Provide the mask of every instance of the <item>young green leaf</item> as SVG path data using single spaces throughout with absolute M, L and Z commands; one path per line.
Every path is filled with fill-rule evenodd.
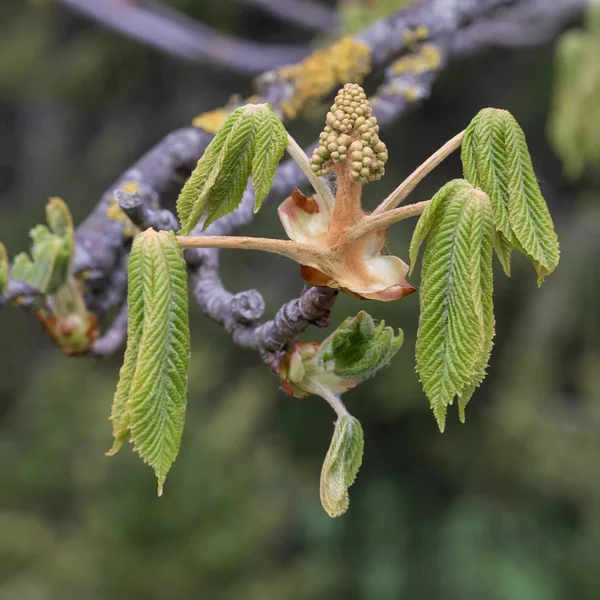
M 493 217 L 491 203 L 488 196 L 481 192 L 476 199 L 478 203 L 475 209 L 470 239 L 469 254 L 470 258 L 471 290 L 475 312 L 478 321 L 479 341 L 478 357 L 470 381 L 458 397 L 458 409 L 460 422 L 465 422 L 465 408 L 475 390 L 484 380 L 492 349 L 495 330 L 495 321 L 493 307 L 493 272 L 492 268 L 493 226 Z
M 494 325 L 492 295 L 492 278 L 491 263 L 493 228 L 492 210 L 488 196 L 465 181 L 452 182 L 451 191 L 440 196 L 430 230 L 422 265 L 420 300 L 421 314 L 417 338 L 416 354 L 417 370 L 441 431 L 444 431 L 447 407 L 457 395 L 460 399 L 459 407 L 462 418 L 466 403 L 483 378 L 491 349 Z
M 129 424 L 130 420 L 127 406 L 138 361 L 139 348 L 143 330 L 145 313 L 144 306 L 144 280 L 152 278 L 152 265 L 150 261 L 144 259 L 144 247 L 147 242 L 147 235 L 141 234 L 135 238 L 130 254 L 128 269 L 128 313 L 127 344 L 116 390 L 113 401 L 110 419 L 112 420 L 114 443 L 107 455 L 114 455 L 129 437 Z
M 338 517 L 344 514 L 349 506 L 348 488 L 353 484 L 362 462 L 364 443 L 363 431 L 359 421 L 350 415 L 344 415 L 337 420 L 330 447 L 325 458 L 321 473 L 320 486 L 320 494 L 322 506 L 330 517 Z
M 440 207 L 445 205 L 449 195 L 454 194 L 461 190 L 469 188 L 468 183 L 463 180 L 457 179 L 449 182 L 440 189 L 434 196 L 421 215 L 413 233 L 409 250 L 410 268 L 409 275 L 412 274 L 416 264 L 421 245 L 429 234 Z
M 182 250 L 172 232 L 156 232 L 150 229 L 136 237 L 129 266 L 129 310 L 128 347 L 114 400 L 112 414 L 115 442 L 109 454 L 114 454 L 130 435 L 135 449 L 144 461 L 153 467 L 158 480 L 158 494 L 161 495 L 166 476 L 179 451 L 185 416 L 187 373 L 190 351 L 186 267 Z
M 29 232 L 33 241 L 31 258 L 25 253 L 21 253 L 15 257 L 12 275 L 13 279 L 24 281 L 37 288 L 43 293 L 54 294 L 65 284 L 70 274 L 72 264 L 74 248 L 74 236 L 72 219 L 67 205 L 59 198 L 51 198 L 46 207 L 46 215 L 50 229 L 43 225 L 38 225 Z
M 391 327 L 386 327 L 384 320 L 376 327 L 372 318 L 366 311 L 360 311 L 356 316 L 346 319 L 337 329 L 321 346 L 318 357 L 320 364 L 326 367 L 330 364 L 334 374 L 345 379 L 365 379 L 373 375 L 382 368 L 388 365 L 403 343 L 403 333 L 400 329 L 397 335 Z
M 287 132 L 268 104 L 248 104 L 233 111 L 227 118 L 198 162 L 197 166 L 183 187 L 177 201 L 177 209 L 181 225 L 181 234 L 188 235 L 201 219 L 205 218 L 204 227 L 235 210 L 241 201 L 251 174 L 255 193 L 255 212 L 259 209 L 273 182 L 275 171 L 288 143 Z
M 461 157 L 465 179 L 474 186 L 482 189 L 491 197 L 495 228 L 503 233 L 506 238 L 510 240 L 511 232 L 508 213 L 508 203 L 509 191 L 508 186 L 507 161 L 504 137 L 505 117 L 509 112 L 495 109 L 482 109 L 473 119 L 466 130 L 461 149 Z
M 505 236 L 498 240 L 495 246 L 505 271 L 509 270 L 509 254 L 507 246 L 509 242 L 531 260 L 538 274 L 538 284 L 557 267 L 559 259 L 558 243 L 552 220 L 536 179 L 523 131 L 509 111 L 488 108 L 482 110 L 472 121 L 465 133 L 461 155 L 465 178 L 485 191 L 491 199 L 495 228 Z
M 9 266 L 8 255 L 5 247 L 0 241 L 0 294 L 6 294 L 8 286 L 9 278 Z
M 254 145 L 254 154 L 252 162 L 252 179 L 255 195 L 254 213 L 258 212 L 264 199 L 272 187 L 276 168 L 288 144 L 288 135 L 283 125 L 267 104 L 264 110 L 260 110 L 255 113 L 256 127 L 256 133 Z
M 508 209 L 510 226 L 519 245 L 518 247 L 532 262 L 538 275 L 538 286 L 542 283 L 546 276 L 554 271 L 559 261 L 559 246 L 552 219 L 536 179 L 523 131 L 513 117 L 508 113 L 505 134 L 508 163 L 509 185 Z

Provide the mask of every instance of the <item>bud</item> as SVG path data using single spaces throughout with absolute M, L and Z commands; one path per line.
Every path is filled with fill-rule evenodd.
M 312 170 L 319 176 L 325 176 L 334 164 L 345 162 L 348 151 L 353 161 L 361 161 L 365 157 L 374 157 L 371 163 L 359 169 L 354 167 L 349 172 L 350 178 L 357 181 L 366 182 L 379 179 L 383 173 L 387 155 L 385 144 L 379 138 L 378 133 L 379 129 L 364 90 L 358 84 L 352 83 L 345 85 L 338 93 L 326 118 L 326 129 L 319 137 L 319 145 L 314 151 L 311 160 Z M 327 136 L 323 135 L 327 131 Z

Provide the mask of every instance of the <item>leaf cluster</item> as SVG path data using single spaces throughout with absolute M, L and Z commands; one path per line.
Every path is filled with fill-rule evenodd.
M 415 230 L 410 249 L 411 262 L 414 266 L 421 243 L 427 236 L 427 245 L 422 264 L 420 299 L 421 314 L 416 350 L 416 366 L 441 432 L 445 426 L 447 407 L 458 397 L 460 418 L 464 422 L 464 409 L 475 389 L 483 379 L 491 351 L 494 332 L 492 289 L 492 239 L 493 233 L 492 210 L 489 196 L 463 179 L 448 182 L 435 196 L 423 214 Z
M 484 190 L 491 197 L 495 230 L 494 247 L 506 274 L 510 277 L 510 263 L 512 248 L 516 248 L 531 260 L 538 275 L 538 285 L 557 267 L 559 259 L 558 242 L 551 217 L 536 178 L 523 131 L 515 119 L 508 111 L 490 108 L 486 108 L 479 112 L 465 132 L 461 155 L 465 179 Z
M 558 241 L 548 209 L 536 179 L 523 131 L 509 111 L 488 108 L 479 112 L 465 131 L 461 154 L 465 179 L 449 182 L 436 194 L 423 213 L 415 229 L 410 249 L 411 270 L 414 269 L 421 244 L 427 237 L 427 247 L 423 257 L 420 298 L 421 313 L 416 348 L 416 367 L 440 429 L 445 427 L 447 407 L 457 398 L 460 420 L 464 422 L 466 404 L 484 378 L 492 349 L 495 323 L 493 309 L 492 246 L 496 251 L 505 272 L 509 277 L 512 249 L 516 248 L 531 260 L 538 274 L 538 286 L 556 267 L 559 260 Z
M 313 393 L 325 397 L 329 394 L 338 395 L 346 392 L 388 365 L 400 348 L 404 338 L 402 330 L 395 333 L 392 327 L 386 326 L 383 320 L 377 326 L 370 315 L 364 311 L 360 311 L 355 317 L 349 317 L 329 336 L 320 344 L 296 344 L 281 363 L 280 374 L 285 389 L 294 397 L 301 398 Z
M 30 257 L 25 253 L 18 254 L 15 258 L 12 273 L 13 279 L 23 281 L 33 286 L 45 294 L 53 294 L 66 283 L 70 275 L 74 251 L 74 235 L 73 224 L 70 212 L 65 202 L 59 198 L 51 198 L 46 207 L 47 226 L 39 224 L 30 231 L 30 236 L 33 242 Z
M 276 168 L 288 144 L 288 135 L 283 125 L 267 104 L 248 104 L 233 111 L 227 118 L 209 145 L 182 189 L 177 202 L 177 209 L 181 226 L 181 234 L 188 235 L 204 217 L 204 229 L 211 223 L 235 210 L 241 201 L 251 174 L 255 193 L 255 212 L 257 212 L 273 183 Z
M 321 346 L 318 356 L 319 363 L 323 368 L 332 370 L 335 375 L 345 379 L 358 379 L 363 380 L 372 376 L 378 371 L 388 365 L 403 343 L 403 333 L 400 329 L 397 334 L 383 320 L 376 326 L 371 316 L 363 310 L 354 317 L 347 318 L 325 341 Z

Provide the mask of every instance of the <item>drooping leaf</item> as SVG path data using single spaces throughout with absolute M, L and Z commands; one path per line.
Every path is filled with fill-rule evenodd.
M 320 489 L 321 504 L 330 517 L 338 517 L 344 514 L 349 506 L 348 488 L 353 484 L 362 462 L 364 443 L 363 431 L 359 421 L 350 415 L 346 415 L 338 418 L 329 450 L 325 458 L 321 473 Z
M 509 182 L 508 212 L 510 225 L 521 250 L 530 258 L 538 275 L 538 286 L 542 283 L 546 275 L 554 271 L 559 261 L 559 246 L 551 217 L 535 176 L 523 131 L 509 113 L 505 135 L 507 150 Z
M 470 395 L 483 378 L 491 349 L 493 334 L 492 278 L 491 263 L 493 228 L 492 211 L 488 196 L 465 181 L 452 182 L 451 192 L 440 196 L 427 240 L 421 275 L 420 303 L 421 311 L 416 350 L 417 370 L 441 431 L 444 431 L 447 408 L 457 395 L 460 399 L 461 417 Z
M 392 328 L 385 326 L 384 320 L 376 327 L 372 318 L 366 311 L 361 311 L 354 317 L 347 318 L 321 346 L 318 357 L 320 364 L 326 368 L 330 365 L 334 374 L 345 379 L 365 379 L 372 376 L 379 370 L 387 365 L 402 345 L 403 339 L 403 333 L 400 329 L 397 335 Z
M 8 255 L 5 247 L 0 241 L 0 294 L 6 294 L 8 286 L 9 278 L 9 266 Z
M 475 311 L 478 321 L 479 341 L 478 358 L 470 381 L 458 398 L 458 409 L 460 422 L 465 422 L 465 408 L 475 390 L 484 380 L 492 349 L 495 330 L 495 320 L 493 308 L 493 272 L 492 267 L 493 225 L 493 218 L 490 199 L 485 195 L 481 193 L 474 213 L 471 233 L 469 254 L 470 258 L 471 288 Z
M 509 112 L 495 109 L 482 109 L 473 119 L 466 130 L 461 149 L 461 157 L 465 179 L 474 186 L 482 189 L 491 197 L 495 228 L 503 233 L 506 238 L 510 240 L 511 234 L 508 212 L 508 198 L 510 193 L 508 188 L 507 157 L 504 138 L 505 117 Z
M 558 243 L 552 220 L 536 179 L 523 131 L 509 111 L 488 108 L 482 110 L 473 120 L 465 132 L 461 156 L 466 179 L 486 192 L 491 199 L 495 228 L 505 236 L 495 244 L 499 257 L 506 272 L 508 264 L 507 242 L 530 258 L 538 274 L 538 284 L 542 282 L 545 276 L 555 269 L 559 260 Z
M 13 279 L 24 281 L 38 289 L 43 293 L 54 294 L 59 288 L 65 284 L 70 274 L 73 259 L 74 237 L 72 219 L 67 205 L 59 198 L 51 198 L 46 207 L 46 215 L 50 229 L 43 225 L 38 225 L 29 232 L 33 242 L 31 252 L 31 258 L 25 253 L 21 253 L 15 257 L 12 275 Z
M 276 168 L 288 143 L 287 132 L 268 104 L 249 104 L 235 110 L 229 115 L 200 159 L 195 169 L 181 191 L 177 203 L 177 209 L 181 225 L 181 234 L 189 234 L 201 219 L 205 218 L 204 227 L 235 210 L 239 205 L 251 174 L 255 191 L 255 212 L 259 209 L 272 184 Z
M 135 238 L 129 269 L 129 308 L 128 346 L 114 401 L 112 414 L 115 443 L 110 453 L 114 454 L 129 435 L 142 459 L 153 467 L 158 480 L 158 494 L 161 495 L 166 476 L 179 451 L 185 416 L 187 373 L 190 351 L 186 267 L 182 250 L 172 232 L 156 232 L 150 229 Z
M 445 205 L 448 195 L 456 193 L 465 187 L 464 180 L 457 179 L 449 182 L 440 189 L 434 196 L 421 215 L 413 233 L 409 250 L 410 268 L 409 275 L 413 273 L 417 260 L 420 248 L 430 231 L 439 210 L 440 205 Z
M 127 344 L 111 411 L 114 442 L 107 455 L 114 455 L 129 437 L 129 425 L 130 419 L 127 406 L 138 361 L 139 348 L 143 330 L 145 313 L 144 306 L 144 280 L 152 278 L 152 265 L 150 261 L 144 259 L 144 246 L 147 242 L 147 236 L 142 237 L 143 234 L 136 237 L 130 253 L 128 269 L 128 313 Z

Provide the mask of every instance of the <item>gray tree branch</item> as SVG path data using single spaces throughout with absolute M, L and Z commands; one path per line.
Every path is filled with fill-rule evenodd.
M 540 43 L 551 39 L 561 25 L 584 8 L 587 0 L 557 0 L 551 3 L 540 0 L 426 0 L 394 16 L 377 22 L 356 38 L 370 47 L 373 67 L 386 67 L 384 82 L 373 98 L 373 109 L 382 127 L 390 124 L 406 111 L 428 96 L 435 80 L 450 59 L 500 44 L 503 38 L 509 46 L 521 39 L 521 45 L 528 45 L 533 37 Z M 106 212 L 115 198 L 139 227 L 150 225 L 170 229 L 176 226 L 176 218 L 160 208 L 160 198 L 178 173 L 189 174 L 213 136 L 199 128 L 187 127 L 169 134 L 122 175 L 106 192 L 94 210 L 77 230 L 75 272 L 85 273 L 89 291 L 86 300 L 90 309 L 99 315 L 124 302 L 126 286 L 126 266 L 130 241 L 124 235 L 122 222 L 109 219 Z M 256 290 L 232 294 L 226 290 L 219 276 L 218 250 L 213 249 L 186 249 L 186 257 L 196 300 L 208 316 L 225 327 L 237 345 L 257 350 L 265 362 L 275 368 L 281 352 L 311 324 L 322 325 L 327 322 L 336 294 L 332 289 L 308 288 L 300 297 L 285 304 L 271 321 L 261 322 L 265 302 Z M 281 115 L 283 103 L 297 93 L 295 81 L 280 70 L 258 78 L 259 100 L 269 102 Z M 210 226 L 204 233 L 197 229 L 193 235 L 229 235 L 253 219 L 254 192 L 249 186 L 238 209 Z M 292 161 L 280 165 L 267 201 L 280 201 L 305 180 L 302 172 Z M 97 341 L 91 353 L 97 355 L 111 353 L 124 342 L 126 331 L 126 313 L 122 310 L 104 336 Z M 35 290 L 11 281 L 8 297 L 0 297 L 0 305 L 17 300 L 25 307 L 32 306 L 36 296 Z M 122 190 L 132 183 L 137 186 L 135 194 L 125 194 Z M 423 28 L 418 40 L 405 32 Z M 518 26 L 518 35 L 504 25 L 511 22 Z M 523 19 L 525 13 L 536 17 Z M 490 34 L 496 22 L 495 35 Z
M 217 33 L 205 25 L 168 6 L 156 2 L 152 3 L 153 9 L 134 3 L 120 0 L 57 0 L 62 4 L 88 17 L 110 29 L 176 57 L 195 62 L 204 62 L 245 74 L 256 74 L 288 62 L 296 62 L 308 53 L 306 46 L 264 44 Z

